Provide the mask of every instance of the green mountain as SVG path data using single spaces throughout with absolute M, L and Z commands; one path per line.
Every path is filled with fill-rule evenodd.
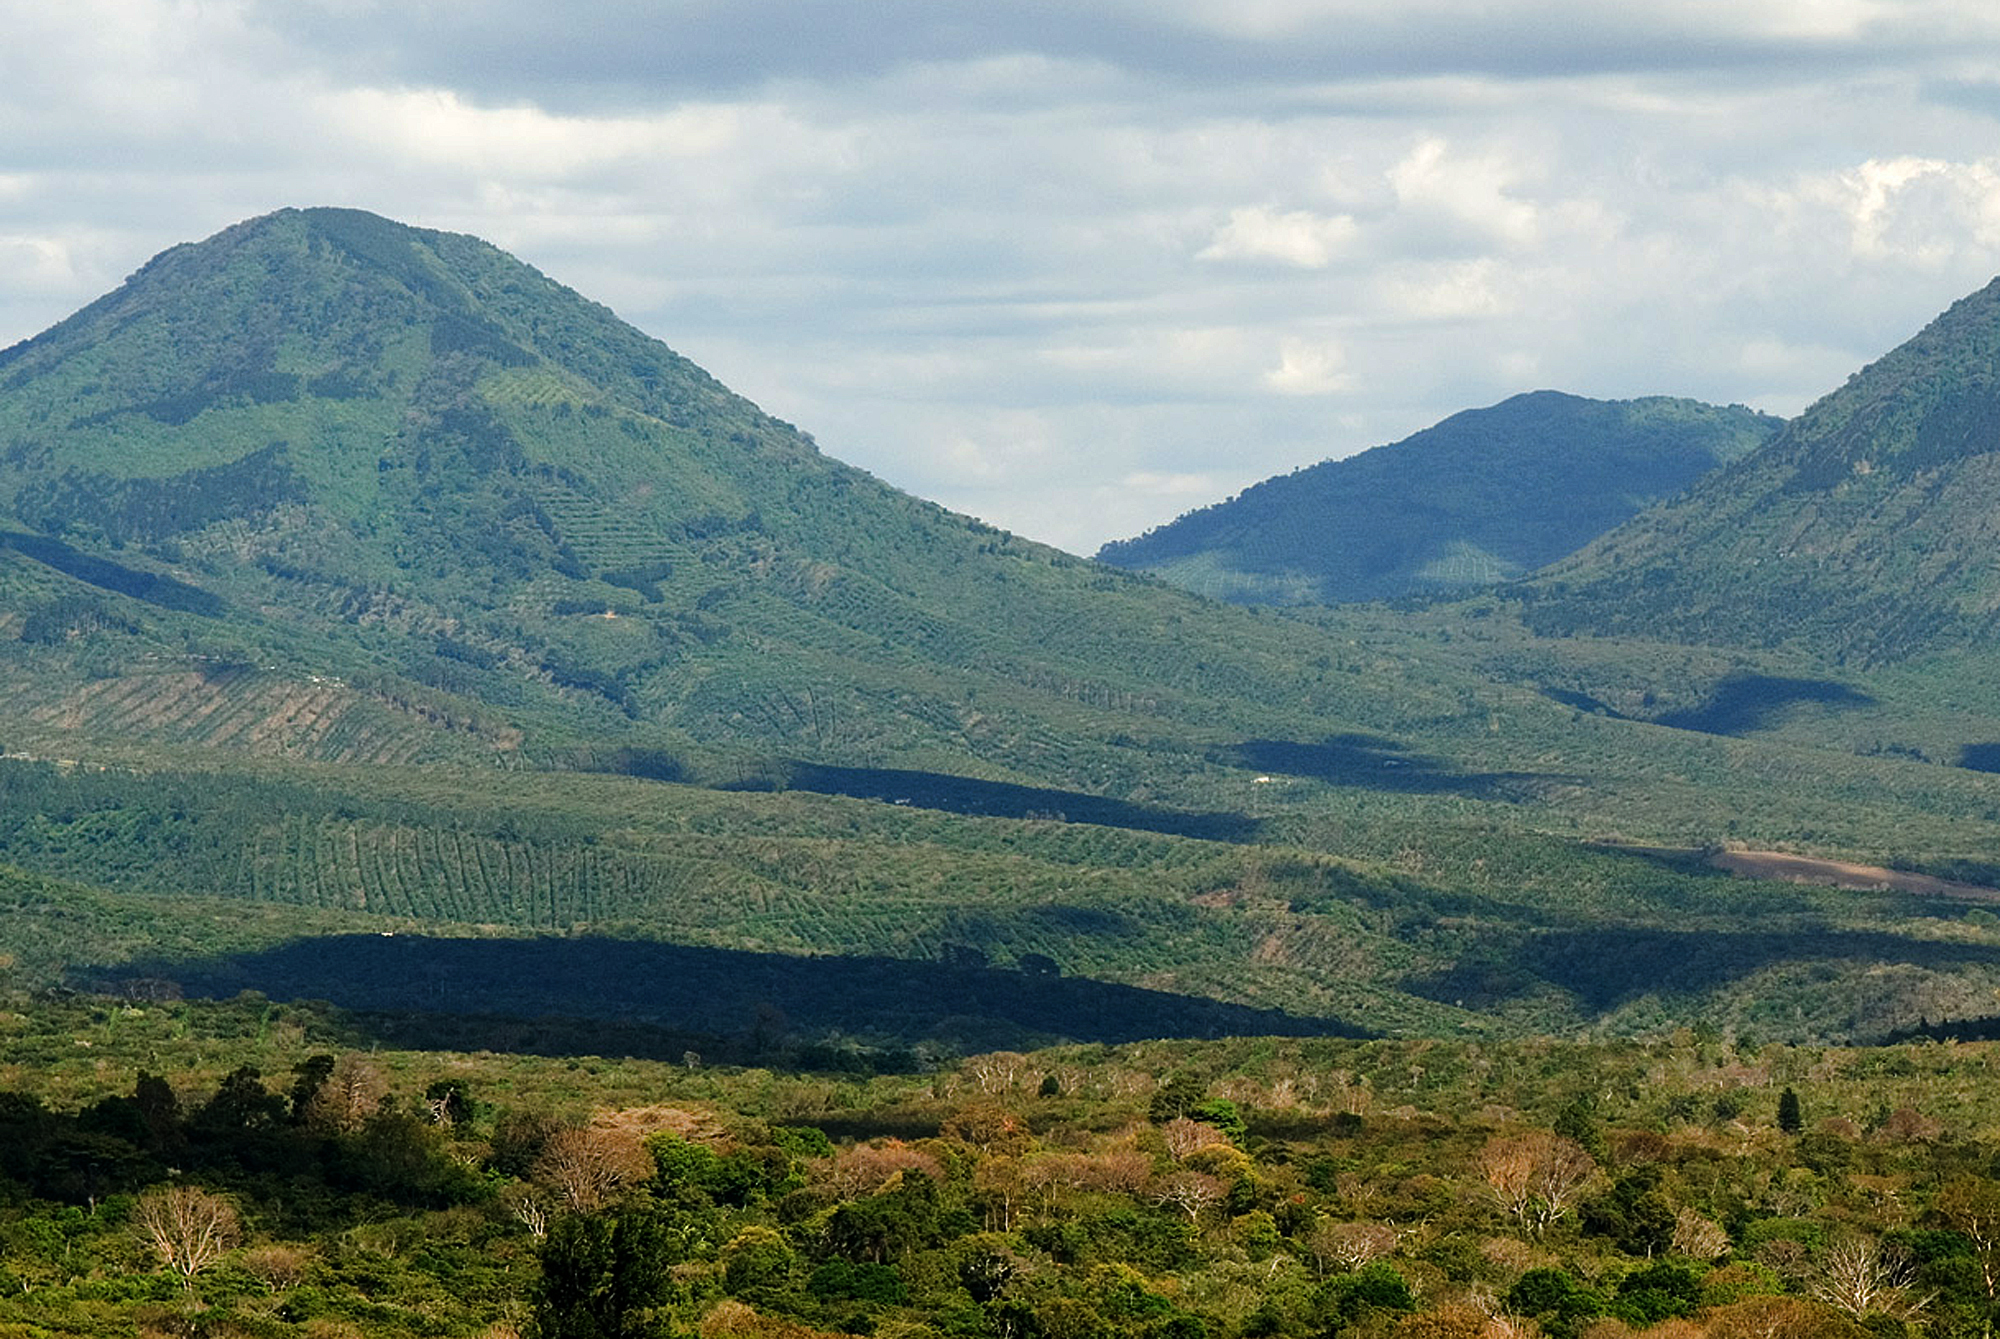
M 1231 614 L 946 512 L 820 454 L 806 435 L 764 414 L 656 341 L 488 244 L 345 210 L 284 210 L 162 254 L 118 290 L 0 358 L 0 600 L 2 728 L 17 749 L 50 754 L 85 739 L 217 745 L 357 762 L 479 761 L 612 767 L 673 776 L 697 761 L 748 781 L 744 757 L 981 773 L 1006 782 L 1128 789 L 1146 772 L 1186 775 L 1220 742 L 1348 729 L 1391 696 L 1338 670 L 1322 635 Z
M 1862 370 L 1791 423 L 1766 446 L 1705 480 L 1684 497 L 1634 519 L 1540 577 L 1528 590 L 1528 621 L 1541 633 L 1632 633 L 1687 642 L 1804 649 L 1823 658 L 1884 664 L 1936 652 L 1990 649 L 2000 628 L 2000 364 L 2000 280 L 1955 304 L 1909 341 Z
M 1567 555 L 1655 502 L 1679 494 L 1706 473 L 1753 450 L 1775 433 L 1781 421 L 1738 406 L 1725 408 L 1661 397 L 1606 402 L 1542 390 L 1460 413 L 1401 441 L 1264 481 L 1227 501 L 1193 511 L 1138 538 L 1104 545 L 1097 558 L 1220 599 L 1249 604 L 1337 603 L 1439 593 L 1511 579 Z
M 1904 710 L 1900 686 L 1787 656 L 1579 639 L 1553 655 L 1496 596 L 1462 608 L 1240 609 L 1026 542 L 919 501 L 833 460 L 657 342 L 489 245 L 344 210 L 280 212 L 162 255 L 115 292 L 0 360 L 0 863 L 30 872 L 0 944 L 15 985 L 329 996 L 378 1008 L 613 1016 L 755 1042 L 778 1029 L 809 1049 L 831 1032 L 958 1047 L 1225 1029 L 1447 1033 L 1641 1031 L 1691 1021 L 1797 1040 L 1871 1034 L 1984 1007 L 2000 980 L 2000 945 L 1959 894 L 1825 892 L 1731 878 L 1701 860 L 1711 844 L 1786 847 L 1993 883 L 2000 776 L 1923 762 L 1936 740 L 2000 741 L 2000 719 L 1971 703 L 1921 737 L 1884 717 L 1877 748 L 1837 734 L 1865 711 Z M 1810 695 L 1819 734 L 1773 738 L 1743 679 Z M 233 921 L 215 898 L 297 909 Z

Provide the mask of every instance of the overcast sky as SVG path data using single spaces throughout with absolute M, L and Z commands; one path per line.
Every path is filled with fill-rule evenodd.
M 1401 437 L 1455 411 L 1540 387 L 1605 397 L 1673 393 L 1792 414 L 2000 269 L 2000 8 L 1985 0 L 1352 0 L 578 0 L 0 0 L 0 347 L 32 334 L 114 285 L 156 251 L 283 205 L 341 204 L 486 237 L 617 311 L 847 459 L 912 492 L 1081 553 L 1273 474 Z

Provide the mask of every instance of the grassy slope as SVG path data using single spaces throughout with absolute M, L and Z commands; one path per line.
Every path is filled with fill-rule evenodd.
M 38 752 L 71 738 L 236 745 L 351 762 L 504 758 L 543 765 L 600 740 L 697 754 L 703 748 L 853 764 L 927 767 L 1122 792 L 1195 769 L 1207 748 L 1251 738 L 1308 739 L 1355 728 L 1390 730 L 1451 714 L 1455 690 L 1366 661 L 1311 630 L 1217 607 L 1006 535 L 903 495 L 835 461 L 610 314 L 481 243 L 339 211 L 278 214 L 162 256 L 118 292 L 0 359 L 0 498 L 24 524 L 61 537 L 0 536 L 0 585 L 17 639 L 0 656 L 13 732 Z M 217 690 L 215 666 L 257 669 Z

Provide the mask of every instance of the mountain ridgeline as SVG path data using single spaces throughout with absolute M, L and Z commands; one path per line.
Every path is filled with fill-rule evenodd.
M 928 768 L 1099 789 L 1156 764 L 1129 741 L 1165 734 L 1188 739 L 1185 772 L 1222 741 L 1353 727 L 1342 699 L 1382 703 L 1385 693 L 1334 671 L 1325 638 L 1300 628 L 1263 625 L 943 511 L 820 454 L 806 435 L 764 414 L 660 343 L 488 244 L 347 210 L 282 210 L 160 255 L 113 293 L 0 357 L 0 516 L 0 604 L 18 641 L 4 663 L 17 738 L 100 736 L 179 744 L 227 744 L 362 763 L 614 756 L 663 776 L 706 747 L 837 764 Z
M 1767 446 L 1705 479 L 1686 495 L 1611 532 L 1533 582 L 1526 592 L 1525 618 L 1539 633 L 1633 635 L 1714 645 L 1784 647 L 1855 664 L 1896 662 L 1937 652 L 1989 649 L 2000 627 L 2000 279 L 1958 302 L 1904 344 L 1862 370 L 1786 426 Z
M 1653 503 L 1680 493 L 1708 472 L 1767 442 L 1782 421 L 1738 406 L 1720 407 L 1665 397 L 1606 402 L 1541 390 L 1456 415 L 1400 441 L 1264 481 L 1227 501 L 1195 511 L 1137 538 L 1104 545 L 1100 561 L 1157 575 L 1176 585 L 1224 600 L 1252 604 L 1336 603 L 1441 593 L 1515 578 L 1573 552 Z

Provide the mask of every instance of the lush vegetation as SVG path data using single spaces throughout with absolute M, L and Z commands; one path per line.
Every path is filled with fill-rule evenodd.
M 872 1077 L 719 1065 L 691 1051 L 666 1062 L 382 1048 L 383 1019 L 244 999 L 213 1005 L 15 999 L 3 1016 L 10 1063 L 0 1068 L 1 1332 L 38 1335 L 397 1336 L 873 1335 L 1231 1339 L 1235 1336 L 1523 1336 L 1672 1339 L 1743 1336 L 1984 1335 L 1996 1312 L 1994 1051 L 1986 1043 L 1835 1050 L 1731 1046 L 1701 1035 L 1600 1045 L 1244 1040 L 987 1053 L 916 1073 Z
M 1992 644 L 1999 598 L 1992 569 L 1996 402 L 1993 351 L 2000 336 L 2000 285 L 1961 300 L 1912 339 L 1863 370 L 1796 419 L 1767 447 L 1706 479 L 1688 495 L 1611 534 L 1523 590 L 1523 618 L 1545 635 L 1629 632 L 1714 645 L 1791 647 L 1828 661 L 1885 664 Z
M 5 724 L 13 747 L 73 757 L 77 739 L 232 747 L 339 761 L 569 763 L 584 754 L 742 752 L 842 766 L 919 767 L 1078 790 L 1128 789 L 1137 775 L 1180 771 L 1212 739 L 1306 738 L 1449 707 L 1411 683 L 1390 691 L 1353 674 L 1334 644 L 1307 629 L 1214 607 L 945 513 L 819 454 L 807 436 L 769 418 L 607 312 L 484 244 L 339 210 L 277 213 L 160 257 L 114 294 L 0 358 L 0 506 L 23 528 L 0 546 Z
M 891 1071 L 967 1051 L 1160 1035 L 1657 1036 L 1696 1022 L 1740 1043 L 1853 1041 L 1991 1014 L 2000 950 L 1983 892 L 1842 891 L 1730 879 L 1685 854 L 1729 843 L 1865 859 L 1994 886 L 2000 834 L 2000 721 L 1981 653 L 1862 667 L 1793 647 L 1749 651 L 1607 637 L 1548 638 L 1549 586 L 1447 606 L 1240 610 L 1052 552 L 906 497 L 838 463 L 610 314 L 483 244 L 344 211 L 286 211 L 161 257 L 116 293 L 0 359 L 0 704 L 0 944 L 18 983 L 152 998 L 254 990 L 433 1015 L 430 1035 L 549 1050 L 539 1017 L 618 1019 L 633 1055 L 820 1056 Z M 1365 462 L 1459 461 L 1463 512 L 1552 468 L 1559 437 L 1639 495 L 1670 487 L 1630 457 L 1667 469 L 1744 451 L 1767 423 L 1674 400 L 1605 406 L 1541 394 L 1468 416 Z M 1921 365 L 1973 358 L 1945 339 Z
M 344 211 L 286 211 L 164 255 L 116 292 L 0 361 L 0 642 L 0 859 L 37 876 L 0 944 L 36 982 L 327 995 L 379 1006 L 454 1000 L 468 1012 L 614 1014 L 733 1037 L 767 1005 L 791 1018 L 797 1042 L 973 1048 L 1170 1031 L 1278 1029 L 1450 1035 L 1651 1031 L 1698 1019 L 1748 1038 L 1851 1039 L 1989 1011 L 1993 944 L 1974 902 L 1751 885 L 1613 844 L 1693 848 L 1734 841 L 1933 868 L 1986 869 L 2000 834 L 2000 775 L 1954 766 L 2000 738 L 2000 723 L 1934 674 L 1860 676 L 1810 659 L 1537 636 L 1516 604 L 1273 613 L 1229 608 L 1026 543 L 901 495 L 838 463 L 610 314 L 484 244 Z M 1474 503 L 1569 428 L 1590 438 L 1593 468 L 1652 480 L 1626 458 L 1643 449 L 1664 469 L 1742 450 L 1761 422 L 1672 400 L 1601 406 L 1542 394 L 1461 419 L 1378 460 L 1459 458 Z M 585 949 L 621 970 L 578 972 Z
M 1177 585 L 1225 600 L 1255 604 L 1334 603 L 1446 592 L 1511 580 L 1568 555 L 1653 503 L 1680 493 L 1705 474 L 1765 443 L 1780 421 L 1738 406 L 1726 408 L 1662 397 L 1605 403 L 1543 390 L 1458 414 L 1399 442 L 1297 470 L 1247 488 L 1237 497 L 1187 514 L 1138 538 L 1104 545 L 1098 559 L 1119 567 L 1152 572 Z
M 913 500 L 835 461 L 610 314 L 484 244 L 347 211 L 286 211 L 163 255 L 119 290 L 0 361 L 0 1219 L 0 1335 L 966 1336 L 1002 1339 L 1987 1335 L 2000 1291 L 1994 1055 L 1984 1043 L 1804 1048 L 2000 1031 L 2000 727 L 1985 569 L 1995 290 L 1968 301 L 1756 452 L 1538 581 L 1451 604 L 1243 610 L 1069 557 Z M 1531 395 L 1345 464 L 1379 482 L 1449 466 L 1448 518 L 1339 528 L 1382 591 L 1489 578 L 1541 561 L 1769 430 L 1748 411 Z M 1728 877 L 1711 860 L 1725 845 L 1843 857 L 1959 881 L 1855 890 Z M 1274 523 L 1230 561 L 1271 587 L 1303 583 Z M 1297 500 L 1335 470 L 1253 489 L 1236 509 Z M 1439 547 L 1376 552 L 1383 530 Z M 1564 516 L 1522 510 L 1524 482 Z
M 623 777 L 266 766 L 235 772 L 61 768 L 0 762 L 0 856 L 43 877 L 16 877 L 0 940 L 26 981 L 100 989 L 232 994 L 242 988 L 377 1007 L 633 1018 L 742 1039 L 776 1011 L 791 1039 L 959 1049 L 1244 1030 L 1498 1035 L 1655 1032 L 1700 1019 L 1734 1036 L 1802 1041 L 1876 1037 L 1926 1021 L 1986 1014 L 2000 977 L 2000 939 L 1985 896 L 1854 891 L 1732 879 L 1692 858 L 1499 827 L 1466 816 L 1509 807 L 1423 786 L 1389 793 L 1300 779 L 1329 797 L 1315 816 L 1273 814 L 1263 841 L 1217 841 L 1058 818 L 983 816 L 792 790 L 734 792 Z M 1976 882 L 1992 873 L 1970 854 L 1929 867 Z M 1994 778 L 1949 771 L 1978 787 Z

